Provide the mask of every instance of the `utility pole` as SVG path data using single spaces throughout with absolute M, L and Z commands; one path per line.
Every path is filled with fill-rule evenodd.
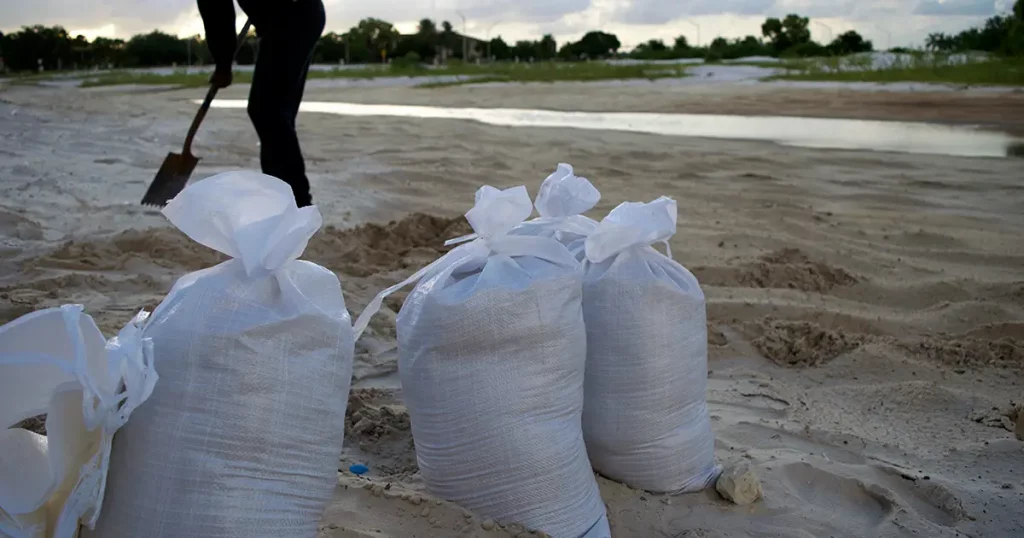
M 696 30 L 697 39 L 696 40 L 695 46 L 698 47 L 700 46 L 701 37 L 701 33 L 700 26 L 698 23 L 688 20 L 684 19 L 684 23 L 685 22 L 693 26 Z
M 463 62 L 468 61 L 468 50 L 467 35 L 466 37 L 467 30 L 467 26 L 466 19 L 464 15 L 461 11 L 456 11 L 456 12 L 462 20 L 463 25 L 462 38 L 462 58 Z
M 834 33 L 831 27 L 817 20 L 813 20 L 811 21 L 821 26 L 828 31 L 829 36 L 828 41 L 824 44 L 827 45 L 833 41 L 834 37 Z

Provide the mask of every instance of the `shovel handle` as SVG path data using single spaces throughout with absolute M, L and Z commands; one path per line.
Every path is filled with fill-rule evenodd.
M 208 110 L 218 91 L 217 86 L 211 85 L 202 104 L 197 113 L 190 127 L 184 143 L 182 155 L 187 155 L 191 156 L 191 146 L 194 138 Z M 247 20 L 238 36 L 236 46 L 232 60 L 234 60 L 244 43 L 251 26 L 251 21 Z

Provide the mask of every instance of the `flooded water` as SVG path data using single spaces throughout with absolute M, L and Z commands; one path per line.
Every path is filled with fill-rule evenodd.
M 767 141 L 789 146 L 931 154 L 973 157 L 1007 157 L 1019 152 L 1024 141 L 1000 132 L 986 131 L 973 127 L 923 123 L 771 116 L 745 116 L 689 114 L 569 112 L 523 109 L 479 108 L 455 108 L 395 105 L 376 105 L 315 101 L 302 103 L 300 111 L 351 116 L 387 116 L 412 118 L 469 120 L 497 126 L 520 127 L 549 127 L 623 131 L 664 135 L 726 139 Z M 212 106 L 223 108 L 245 108 L 246 100 L 216 100 Z

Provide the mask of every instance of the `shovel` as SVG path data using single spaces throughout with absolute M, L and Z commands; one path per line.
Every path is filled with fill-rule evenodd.
M 141 202 L 144 205 L 163 207 L 180 192 L 184 189 L 199 160 L 191 151 L 191 146 L 195 135 L 218 91 L 217 86 L 211 85 L 202 104 L 197 113 L 191 125 L 185 140 L 182 152 L 178 154 L 173 152 L 168 154 Z M 233 60 L 243 45 L 251 25 L 250 20 L 246 22 L 238 37 Z

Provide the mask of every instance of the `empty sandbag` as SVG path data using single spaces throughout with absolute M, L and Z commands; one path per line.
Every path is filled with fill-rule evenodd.
M 181 277 L 144 326 L 143 334 L 151 339 L 161 380 L 151 397 L 114 441 L 107 497 L 95 531 L 85 535 L 104 538 L 312 537 L 335 486 L 354 351 L 352 328 L 337 276 L 316 264 L 297 260 L 322 222 L 316 207 L 297 208 L 289 185 L 277 179 L 254 172 L 223 173 L 189 186 L 163 210 L 168 219 L 192 239 L 232 257 L 228 262 Z
M 419 469 L 430 492 L 502 522 L 520 523 L 558 538 L 609 537 L 608 524 L 583 441 L 581 427 L 586 337 L 581 310 L 581 267 L 564 246 L 549 237 L 507 235 L 531 213 L 531 202 L 524 186 L 504 191 L 484 186 L 477 194 L 476 206 L 465 215 L 479 238 L 456 248 L 404 282 L 384 291 L 373 300 L 356 323 L 357 331 L 364 327 L 385 296 L 418 280 L 398 315 L 399 375 L 410 416 Z
M 0 327 L 0 536 L 15 538 L 69 538 L 76 536 L 80 525 L 93 526 L 100 512 L 106 486 L 108 460 L 114 434 L 129 418 L 135 408 L 147 399 L 158 377 L 152 367 L 151 349 L 137 330 L 146 313 L 141 314 L 107 344 L 92 318 L 84 313 L 81 305 L 67 305 L 31 313 Z M 46 413 L 46 436 L 11 426 L 42 413 Z
M 684 267 L 652 248 L 652 243 L 666 242 L 676 231 L 676 202 L 664 197 L 648 204 L 623 203 L 611 212 L 585 241 L 583 307 L 587 336 L 587 361 L 583 427 L 589 455 L 595 469 L 605 476 L 648 491 L 680 493 L 704 489 L 720 472 L 714 461 L 714 440 L 706 406 L 707 368 L 707 344 L 705 298 L 695 277 Z

